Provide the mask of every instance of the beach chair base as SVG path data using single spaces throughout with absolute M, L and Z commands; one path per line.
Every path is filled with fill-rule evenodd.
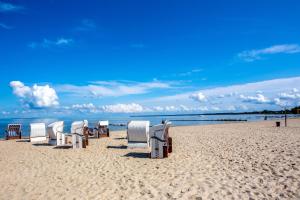
M 127 146 L 127 148 L 132 149 L 138 148 L 141 149 L 145 149 L 149 148 L 149 147 L 148 143 L 143 143 L 133 142 L 129 142 Z
M 35 143 L 40 143 L 47 142 L 47 137 L 31 137 L 30 140 L 30 142 Z
M 21 135 L 19 136 L 6 136 L 6 140 L 10 140 L 21 139 Z

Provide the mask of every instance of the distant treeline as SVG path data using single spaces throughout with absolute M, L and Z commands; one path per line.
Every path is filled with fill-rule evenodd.
M 240 115 L 263 114 L 275 114 L 273 115 L 280 114 L 299 114 L 300 106 L 298 106 L 291 109 L 281 110 L 277 111 L 265 110 L 261 111 L 243 112 L 235 112 L 217 113 L 210 113 L 194 114 L 196 113 L 188 114 L 167 114 L 149 115 L 143 115 L 129 116 L 132 117 L 147 117 L 172 116 L 191 116 L 208 115 Z

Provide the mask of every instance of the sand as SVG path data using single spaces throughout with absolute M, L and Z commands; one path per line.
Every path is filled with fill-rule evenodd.
M 274 121 L 197 126 L 175 127 L 170 128 L 170 134 L 173 138 L 173 152 L 168 159 L 148 159 L 145 150 L 134 150 L 126 149 L 125 131 L 112 132 L 110 138 L 92 139 L 88 148 L 79 150 L 67 149 L 54 149 L 50 146 L 35 146 L 28 142 L 6 141 L 0 141 L 0 199 L 278 199 L 300 199 L 300 119 L 289 120 L 289 127 L 276 128 Z

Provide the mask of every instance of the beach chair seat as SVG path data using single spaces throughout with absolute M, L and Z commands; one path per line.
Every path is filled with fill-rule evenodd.
M 45 123 L 31 123 L 30 126 L 30 142 L 35 143 L 47 142 L 46 128 Z
M 165 122 L 162 124 L 156 125 L 150 128 L 150 136 L 151 154 L 151 158 L 163 158 L 168 157 L 168 153 L 171 153 L 172 151 L 172 139 L 173 138 L 169 137 L 169 127 L 171 126 L 171 122 Z
M 109 137 L 109 121 L 99 121 L 97 124 L 96 128 L 94 128 L 94 137 L 98 138 L 105 137 Z
M 127 137 L 128 143 L 127 147 L 130 148 L 148 148 L 150 147 L 149 138 L 149 132 L 150 122 L 148 121 L 130 121 L 127 126 Z
M 49 144 L 52 144 L 58 146 L 65 145 L 65 133 L 63 133 L 64 123 L 63 121 L 58 121 L 53 123 L 52 123 L 47 126 L 47 134 L 49 137 Z
M 21 124 L 8 124 L 8 126 L 6 130 L 5 131 L 5 136 L 6 140 L 15 139 L 21 139 L 22 132 L 21 128 Z

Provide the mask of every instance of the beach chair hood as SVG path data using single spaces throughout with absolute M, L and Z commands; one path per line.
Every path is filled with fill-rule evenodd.
M 58 132 L 62 133 L 63 131 L 64 122 L 62 121 L 59 121 L 52 123 L 47 126 L 47 132 L 51 140 L 52 138 L 53 140 L 57 138 L 57 132 Z

